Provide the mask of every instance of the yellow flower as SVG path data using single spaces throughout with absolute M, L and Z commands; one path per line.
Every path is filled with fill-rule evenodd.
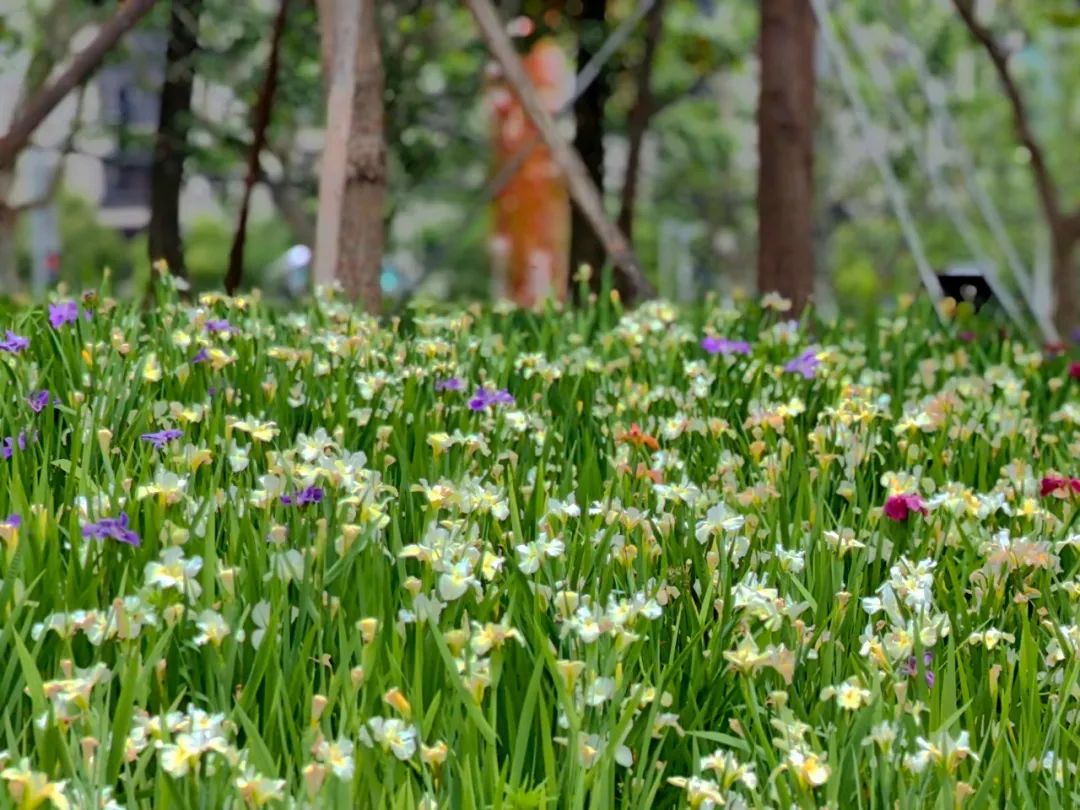
M 69 810 L 70 804 L 63 792 L 66 781 L 53 782 L 49 780 L 46 774 L 31 770 L 27 760 L 23 758 L 18 767 L 4 769 L 0 776 L 6 783 L 10 795 L 21 810 L 33 810 L 48 801 L 58 810 Z
M 142 377 L 145 382 L 159 382 L 162 378 L 162 369 L 155 352 L 148 355 L 142 370 Z
M 249 771 L 235 780 L 235 785 L 244 801 L 252 807 L 261 807 L 272 801 L 280 801 L 284 799 L 285 780 L 267 778 Z
M 207 356 L 213 370 L 218 371 L 235 362 L 237 358 L 236 355 L 231 355 L 220 349 L 215 347 L 208 350 Z
M 269 442 L 280 433 L 275 421 L 261 422 L 250 417 L 248 420 L 241 420 L 233 423 L 233 428 L 249 434 L 256 442 Z
M 816 787 L 823 785 L 830 777 L 830 770 L 824 759 L 813 752 L 801 750 L 797 748 L 788 753 L 788 766 L 795 774 L 801 784 Z
M 394 687 L 385 693 L 383 697 L 384 702 L 391 706 L 407 719 L 411 718 L 411 706 L 405 696 L 398 688 Z
M 179 734 L 174 744 L 162 744 L 159 759 L 160 766 L 170 775 L 177 778 L 185 776 L 189 773 L 193 765 L 197 764 L 202 753 L 201 747 L 196 744 L 194 738 L 188 734 Z

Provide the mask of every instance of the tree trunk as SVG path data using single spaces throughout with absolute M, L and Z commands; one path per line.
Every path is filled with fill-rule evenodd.
M 1065 233 L 1053 236 L 1053 252 L 1052 275 L 1054 295 L 1054 322 L 1062 336 L 1068 336 L 1080 321 L 1080 308 L 1078 301 L 1076 250 L 1079 241 L 1070 234 Z
M 804 308 L 813 291 L 814 269 L 812 174 L 815 82 L 814 59 L 815 22 L 808 0 L 761 0 L 761 73 L 758 112 L 759 163 L 757 200 L 759 235 L 758 268 L 758 288 L 761 293 L 776 292 L 791 300 L 796 314 Z
M 574 147 L 584 162 L 593 184 L 604 198 L 604 110 L 610 93 L 607 68 L 602 68 L 595 80 L 574 104 L 575 130 Z M 584 213 L 576 204 L 572 206 L 570 261 L 571 273 L 575 273 L 581 264 L 589 264 L 593 269 L 592 283 L 595 289 L 599 288 L 600 272 L 605 260 L 604 246 Z M 606 0 L 581 0 L 580 13 L 575 16 L 578 33 L 577 68 L 578 72 L 590 61 L 605 39 Z
M 314 272 L 316 284 L 325 285 L 337 280 L 351 300 L 362 300 L 367 311 L 377 313 L 381 304 L 380 286 L 386 182 L 386 149 L 384 135 L 383 76 L 375 0 L 323 0 L 320 4 L 324 84 L 327 94 L 327 122 L 320 174 Z
M 165 77 L 160 98 L 160 112 L 151 173 L 151 216 L 148 235 L 149 257 L 152 263 L 163 259 L 172 274 L 186 278 L 187 272 L 184 260 L 179 218 L 179 204 L 183 181 L 183 167 L 187 156 L 194 71 L 193 61 L 198 49 L 197 32 L 198 19 L 202 6 L 202 0 L 172 0 L 170 34 L 166 55 Z
M 384 79 L 377 23 L 376 0 L 361 0 L 358 49 L 356 55 L 344 198 L 341 223 L 337 275 L 349 299 L 361 301 L 369 313 L 378 313 L 381 308 L 380 276 L 384 243 L 384 211 L 387 183 L 387 160 L 384 127 L 384 110 L 383 99 Z
M 621 198 L 620 211 L 617 222 L 620 229 L 632 243 L 633 240 L 633 226 L 640 170 L 641 151 L 655 108 L 655 101 L 652 89 L 652 73 L 656 53 L 663 31 L 663 0 L 656 0 L 647 14 L 644 50 L 637 77 L 637 96 L 628 117 L 628 152 Z

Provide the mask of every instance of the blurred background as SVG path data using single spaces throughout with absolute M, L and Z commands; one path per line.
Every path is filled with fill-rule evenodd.
M 826 312 L 862 311 L 874 302 L 921 288 L 919 252 L 934 272 L 994 273 L 1036 320 L 1054 315 L 1056 263 L 1065 240 L 1051 217 L 996 56 L 1004 59 L 1009 80 L 1022 95 L 1024 120 L 1054 185 L 1061 221 L 1080 203 L 1080 92 L 1080 3 L 1070 0 L 965 3 L 942 0 L 847 0 L 817 3 L 777 0 L 504 0 L 495 4 L 508 36 L 544 97 L 566 142 L 577 147 L 611 220 L 617 222 L 660 295 L 680 301 L 759 287 L 763 106 L 775 100 L 780 137 L 812 138 L 809 251 L 814 301 Z M 310 288 L 330 77 L 319 4 L 305 0 L 160 0 L 152 3 L 48 114 L 0 177 L 0 291 L 11 297 L 39 293 L 62 280 L 75 289 L 94 286 L 107 266 L 119 292 L 136 296 L 150 283 L 150 239 L 163 239 L 196 290 L 222 287 L 246 190 L 250 186 L 242 285 L 288 301 Z M 506 254 L 516 226 L 543 232 L 551 250 L 566 251 L 568 268 L 606 261 L 587 223 L 540 223 L 570 204 L 542 145 L 531 188 L 493 188 L 492 179 L 516 154 L 514 93 L 498 92 L 500 76 L 468 5 L 454 0 L 384 0 L 373 3 L 379 52 L 386 176 L 378 282 L 385 304 L 413 295 L 449 299 L 505 295 Z M 115 0 L 0 0 L 0 132 L 7 131 L 119 11 Z M 809 8 L 811 60 L 774 68 L 781 83 L 806 67 L 794 101 L 811 92 L 810 129 L 783 97 L 762 92 L 769 19 L 796 38 Z M 252 150 L 272 59 L 277 74 L 254 164 Z M 498 201 L 519 192 L 533 219 L 517 226 Z M 601 53 L 593 78 L 574 100 L 574 76 Z M 782 169 L 768 176 L 771 189 L 789 182 Z

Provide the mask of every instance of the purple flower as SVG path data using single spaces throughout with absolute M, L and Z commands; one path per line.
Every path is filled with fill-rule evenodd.
M 515 404 L 515 398 L 505 389 L 501 389 L 494 391 L 487 389 L 478 387 L 475 392 L 472 399 L 469 400 L 468 407 L 474 411 L 481 411 L 497 405 L 511 405 Z
M 451 377 L 444 380 L 436 381 L 434 388 L 436 392 L 449 391 L 461 391 L 464 387 L 464 382 L 459 378 L 455 377 Z
M 0 342 L 0 351 L 17 354 L 29 347 L 30 343 L 29 339 L 20 336 L 10 330 L 6 330 L 5 339 Z
M 25 451 L 27 444 L 27 434 L 24 432 L 20 432 L 17 437 L 6 437 L 0 444 L 0 458 L 7 460 L 12 458 L 16 449 L 20 451 Z M 30 437 L 36 439 L 36 433 Z
M 50 395 L 48 390 L 42 390 L 32 394 L 26 399 L 29 406 L 34 413 L 41 413 L 49 403 L 50 399 Z
M 1075 343 L 1080 344 L 1080 327 L 1073 330 L 1070 334 L 1071 340 Z
M 103 540 L 110 538 L 122 543 L 133 546 L 140 546 L 140 538 L 135 532 L 129 529 L 129 519 L 126 513 L 121 513 L 118 518 L 106 518 L 82 526 L 82 537 Z
M 205 331 L 211 334 L 223 332 L 230 332 L 235 331 L 226 319 L 210 319 L 205 322 L 204 327 Z
M 21 527 L 22 520 L 20 515 L 16 514 L 11 514 L 3 521 L 4 525 L 15 528 Z
M 54 329 L 58 329 L 67 323 L 72 323 L 76 322 L 80 313 L 77 303 L 73 300 L 68 300 L 57 303 L 48 305 L 49 320 L 51 325 Z M 91 317 L 90 311 L 83 311 L 83 317 L 88 321 Z
M 292 495 L 282 495 L 280 499 L 282 505 L 302 507 L 312 504 L 320 503 L 324 498 L 324 490 L 317 486 L 310 486 Z
M 206 348 L 201 348 L 192 359 L 191 363 L 196 364 L 206 362 L 210 359 Z
M 933 656 L 932 652 L 928 650 L 923 652 L 923 664 L 927 685 L 930 689 L 934 686 L 935 678 L 934 674 L 929 668 L 931 664 Z M 900 673 L 912 678 L 918 674 L 918 666 L 917 659 L 912 655 L 900 669 Z
M 749 343 L 744 341 L 732 340 L 710 336 L 707 336 L 700 341 L 700 347 L 710 354 L 720 354 L 725 356 L 733 354 L 751 355 L 751 347 Z
M 153 445 L 155 450 L 164 450 L 166 445 L 170 442 L 175 441 L 185 434 L 178 428 L 170 428 L 166 430 L 160 430 L 156 433 L 144 433 L 139 438 Z
M 785 372 L 801 374 L 806 379 L 813 379 L 816 375 L 816 370 L 820 363 L 817 357 L 817 351 L 812 348 L 806 350 L 799 356 L 789 361 L 784 367 Z

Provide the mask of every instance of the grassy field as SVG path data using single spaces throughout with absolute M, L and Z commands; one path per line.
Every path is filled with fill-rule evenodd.
M 1004 337 L 994 328 L 968 335 L 917 306 L 865 324 L 794 324 L 772 306 L 711 304 L 685 313 L 656 303 L 625 314 L 613 303 L 540 317 L 504 310 L 417 312 L 384 328 L 329 300 L 292 314 L 269 312 L 255 299 L 206 298 L 184 306 L 167 292 L 149 313 L 102 298 L 10 313 L 0 325 L 0 696 L 0 806 L 97 808 L 350 807 L 368 808 L 1077 807 L 1080 544 L 1080 384 L 1068 358 Z

